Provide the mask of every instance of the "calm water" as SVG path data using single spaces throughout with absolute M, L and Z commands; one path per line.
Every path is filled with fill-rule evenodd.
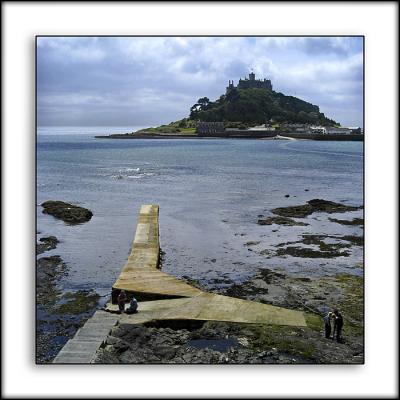
M 363 202 L 363 146 L 361 142 L 324 142 L 302 141 L 202 139 L 184 140 L 110 140 L 94 139 L 93 135 L 98 133 L 125 132 L 133 129 L 103 129 L 91 128 L 78 131 L 90 134 L 66 135 L 70 129 L 39 130 L 37 145 L 37 227 L 40 236 L 55 235 L 60 241 L 58 248 L 43 255 L 59 254 L 70 267 L 69 275 L 60 283 L 66 290 L 93 288 L 101 294 L 109 293 L 112 285 L 124 264 L 129 253 L 136 226 L 137 215 L 140 205 L 154 203 L 160 205 L 160 239 L 162 248 L 166 253 L 164 270 L 177 276 L 187 276 L 213 286 L 223 286 L 228 280 L 241 281 L 253 274 L 259 267 L 282 268 L 292 273 L 324 275 L 345 270 L 351 273 L 358 273 L 353 264 L 362 260 L 362 248 L 353 247 L 352 256 L 333 259 L 266 258 L 257 253 L 279 243 L 295 240 L 301 233 L 362 234 L 362 228 L 336 224 L 328 221 L 326 214 L 314 214 L 308 217 L 309 227 L 257 226 L 258 215 L 268 216 L 273 207 L 303 204 L 314 197 L 360 206 Z M 42 214 L 41 203 L 49 199 L 66 201 L 89 208 L 94 215 L 90 222 L 76 226 L 69 226 L 50 216 Z M 362 211 L 343 214 L 330 214 L 329 217 L 347 219 L 362 215 Z M 253 240 L 261 242 L 249 251 L 245 243 Z

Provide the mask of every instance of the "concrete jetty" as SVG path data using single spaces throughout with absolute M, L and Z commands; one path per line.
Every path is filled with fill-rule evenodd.
M 87 364 L 91 363 L 97 351 L 104 342 L 108 334 L 112 328 L 118 321 L 118 315 L 113 314 L 100 310 L 98 310 L 76 333 L 74 337 L 68 341 L 52 362 L 58 364 Z
M 160 252 L 158 219 L 159 209 L 158 205 L 143 205 L 140 210 L 136 232 L 131 252 L 126 263 L 113 287 L 112 301 L 116 304 L 116 298 L 122 289 L 142 299 L 174 298 L 179 297 L 191 297 L 201 294 L 200 290 L 166 273 L 162 272 L 159 268 L 159 256 Z
M 241 299 L 205 292 L 179 279 L 161 271 L 159 267 L 159 258 L 160 252 L 158 219 L 159 209 L 158 205 L 144 205 L 140 208 L 136 232 L 129 257 L 118 278 L 112 287 L 112 295 L 111 302 L 107 304 L 105 311 L 100 310 L 96 312 L 64 347 L 56 357 L 53 363 L 91 363 L 95 356 L 96 351 L 101 347 L 112 327 L 118 323 L 123 324 L 137 324 L 160 320 L 185 320 L 220 321 L 238 323 L 257 323 L 303 327 L 307 326 L 303 312 Z M 129 299 L 133 295 L 139 299 L 138 313 L 132 314 L 118 314 L 117 298 L 120 290 L 126 290 Z

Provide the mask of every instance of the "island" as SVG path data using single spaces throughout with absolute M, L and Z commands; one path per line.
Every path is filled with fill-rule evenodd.
M 270 79 L 255 79 L 255 75 L 252 71 L 246 79 L 240 79 L 236 87 L 233 81 L 229 81 L 224 94 L 214 101 L 210 101 L 208 97 L 202 97 L 190 108 L 189 117 L 156 127 L 150 127 L 133 132 L 96 136 L 96 138 L 121 139 L 163 139 L 224 138 L 292 139 L 363 141 L 363 129 L 359 127 L 344 128 L 337 122 L 327 117 L 320 110 L 318 106 L 293 96 L 288 96 L 274 90 Z

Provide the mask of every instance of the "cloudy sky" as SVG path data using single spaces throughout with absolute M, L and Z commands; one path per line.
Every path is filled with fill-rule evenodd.
M 324 37 L 301 38 L 291 37 L 159 37 L 155 38 L 121 37 L 38 37 L 37 42 L 37 105 L 39 126 L 153 126 L 187 117 L 190 108 L 198 98 L 206 96 L 214 100 L 224 93 L 228 80 L 243 78 L 253 69 L 257 78 L 267 78 L 272 80 L 274 90 L 303 99 L 319 106 L 326 116 L 339 122 L 344 126 L 362 126 L 363 82 L 363 47 L 362 38 Z

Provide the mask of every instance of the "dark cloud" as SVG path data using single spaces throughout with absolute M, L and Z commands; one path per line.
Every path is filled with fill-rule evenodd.
M 347 125 L 360 125 L 362 121 L 362 88 L 363 74 L 361 38 L 159 38 L 137 38 L 133 37 L 111 38 L 39 38 L 37 57 L 38 125 L 133 125 L 156 125 L 187 116 L 190 106 L 200 97 L 206 96 L 214 100 L 222 94 L 229 79 L 236 82 L 253 68 L 258 76 L 271 78 L 275 89 L 284 93 L 297 96 L 318 105 L 326 115 Z

